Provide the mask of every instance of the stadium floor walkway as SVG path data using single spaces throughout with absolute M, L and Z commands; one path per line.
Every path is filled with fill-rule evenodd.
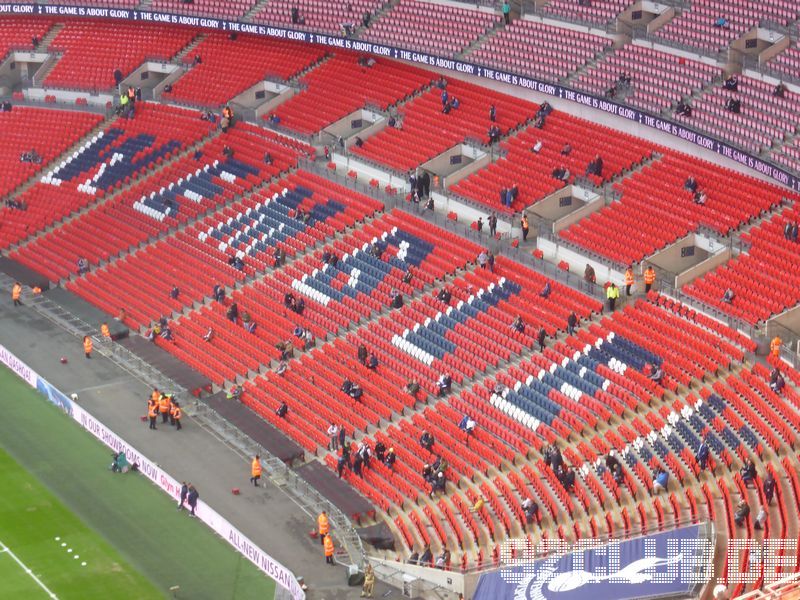
M 79 403 L 119 435 L 178 479 L 190 481 L 195 484 L 202 498 L 264 550 L 305 580 L 309 587 L 307 600 L 348 600 L 359 597 L 360 589 L 346 587 L 347 574 L 344 567 L 326 568 L 320 544 L 307 534 L 316 525 L 282 491 L 267 481 L 257 491 L 248 485 L 249 465 L 238 455 L 210 434 L 194 425 L 188 417 L 180 434 L 170 427 L 153 432 L 139 418 L 145 414 L 147 396 L 151 389 L 96 352 L 92 360 L 84 359 L 80 340 L 46 320 L 30 307 L 12 308 L 9 301 L 0 303 L 0 343 L 65 393 L 79 392 Z M 376 585 L 375 598 L 401 598 L 399 591 L 384 585 Z M 234 497 L 229 490 L 238 486 L 243 494 Z M 69 362 L 63 366 L 58 360 L 65 355 Z

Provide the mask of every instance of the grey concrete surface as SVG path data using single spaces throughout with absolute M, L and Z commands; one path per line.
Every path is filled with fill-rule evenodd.
M 78 403 L 149 458 L 155 461 L 176 478 L 193 482 L 204 500 L 264 550 L 305 580 L 309 587 L 308 600 L 347 600 L 360 597 L 360 588 L 348 588 L 346 568 L 326 566 L 319 542 L 310 538 L 309 532 L 317 525 L 281 490 L 267 481 L 257 490 L 249 484 L 249 464 L 238 454 L 187 418 L 180 433 L 168 425 L 151 432 L 141 418 L 146 412 L 146 400 L 152 389 L 97 353 L 90 361 L 83 356 L 81 341 L 55 326 L 28 306 L 13 308 L 9 297 L 0 300 L 0 343 L 66 394 L 79 393 Z M 392 587 L 376 586 L 375 598 L 400 598 L 401 594 Z M 237 496 L 231 493 L 233 487 L 239 487 L 243 493 Z M 67 365 L 59 362 L 61 355 L 68 359 Z

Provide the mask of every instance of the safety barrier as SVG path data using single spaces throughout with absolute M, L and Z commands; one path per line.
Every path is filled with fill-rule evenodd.
M 146 457 L 37 373 L 5 347 L 0 344 L 0 362 L 62 410 L 82 427 L 115 452 L 123 452 L 131 464 L 137 463 L 140 472 L 175 500 L 179 500 L 181 484 L 174 478 L 155 463 Z M 276 583 L 276 598 L 290 598 L 294 600 L 305 600 L 305 593 L 294 574 L 257 546 L 241 532 L 203 501 L 199 500 L 196 510 L 196 517 L 225 540 Z

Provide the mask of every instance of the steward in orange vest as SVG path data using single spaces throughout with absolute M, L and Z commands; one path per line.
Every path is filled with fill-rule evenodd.
M 156 430 L 156 422 L 158 411 L 158 403 L 152 400 L 148 401 L 148 411 L 149 425 L 149 429 Z
M 330 530 L 329 520 L 325 511 L 322 511 L 317 520 L 318 524 L 318 531 L 322 546 L 324 544 L 325 537 L 326 537 Z
M 179 405 L 178 401 L 172 401 L 172 407 L 170 413 L 170 420 L 172 425 L 175 425 L 177 430 L 181 430 L 182 426 L 181 427 L 182 410 Z
M 258 487 L 260 478 L 262 473 L 262 467 L 260 461 L 260 456 L 256 455 L 251 463 L 251 476 L 250 480 L 254 486 Z
M 93 347 L 92 341 L 89 336 L 85 336 L 83 340 L 83 345 L 85 357 L 90 360 Z
M 159 411 L 162 417 L 162 423 L 167 423 L 169 418 L 170 411 L 171 405 L 171 399 L 167 394 L 162 394 L 159 400 Z
M 100 330 L 102 335 L 109 340 L 111 340 L 111 336 L 110 331 L 108 325 L 104 322 L 101 326 Z
M 14 306 L 18 306 L 22 305 L 20 298 L 22 290 L 22 285 L 17 281 L 12 288 L 12 298 Z
M 779 336 L 775 336 L 772 340 L 770 344 L 770 353 L 773 358 L 778 359 L 780 356 L 780 349 L 782 344 L 782 340 Z
M 655 271 L 652 266 L 648 266 L 644 273 L 645 291 L 647 293 L 649 292 L 656 279 L 656 275 Z
M 631 296 L 631 289 L 634 284 L 634 275 L 633 271 L 632 266 L 629 266 L 626 271 L 624 276 L 625 280 L 626 292 L 626 296 Z
M 334 545 L 330 533 L 324 536 L 323 544 L 326 563 L 328 564 L 335 565 L 333 557 L 334 553 Z

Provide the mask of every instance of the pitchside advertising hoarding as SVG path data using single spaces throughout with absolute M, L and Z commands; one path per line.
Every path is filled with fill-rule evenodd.
M 441 68 L 508 84 L 567 100 L 612 114 L 674 136 L 738 162 L 796 191 L 800 191 L 800 178 L 770 163 L 721 141 L 681 124 L 602 98 L 534 78 L 417 51 L 324 34 L 294 30 L 285 28 L 204 17 L 128 9 L 14 3 L 0 5 L 0 14 L 117 19 L 198 27 L 228 32 L 244 33 L 316 44 L 371 54 L 378 56 L 408 61 L 430 67 Z
M 175 479 L 108 428 L 44 379 L 0 344 L 0 362 L 33 387 L 103 443 L 116 452 L 124 452 L 129 462 L 138 464 L 140 472 L 167 493 L 175 500 L 179 500 L 181 484 Z M 262 550 L 219 514 L 200 499 L 196 509 L 196 516 L 219 535 L 230 543 L 233 547 L 290 594 L 293 600 L 305 600 L 305 595 L 294 574 Z

